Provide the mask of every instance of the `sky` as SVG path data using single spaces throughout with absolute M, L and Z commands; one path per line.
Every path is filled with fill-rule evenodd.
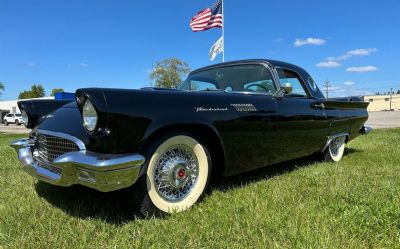
M 138 88 L 152 85 L 148 75 L 154 63 L 166 58 L 176 57 L 188 63 L 191 69 L 221 62 L 221 55 L 211 62 L 208 56 L 210 48 L 221 35 L 221 29 L 193 33 L 189 26 L 190 19 L 199 11 L 212 5 L 215 0 L 155 0 L 149 1 L 113 0 L 0 0 L 0 81 L 6 86 L 0 99 L 7 100 L 16 99 L 21 91 L 28 90 L 32 84 L 42 84 L 48 95 L 53 88 L 62 88 L 70 93 L 82 87 Z M 225 60 L 264 58 L 286 61 L 303 67 L 313 76 L 320 87 L 329 79 L 331 86 L 330 96 L 364 95 L 379 92 L 388 92 L 391 88 L 400 89 L 400 0 L 367 1 L 349 0 L 324 1 L 318 0 L 284 0 L 276 1 L 254 0 L 225 0 Z

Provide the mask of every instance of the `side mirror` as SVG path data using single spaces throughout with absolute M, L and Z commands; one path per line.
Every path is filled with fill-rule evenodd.
M 281 86 L 282 90 L 283 88 L 284 94 L 291 94 L 293 90 L 293 88 L 291 84 L 292 83 L 286 83 L 282 85 Z

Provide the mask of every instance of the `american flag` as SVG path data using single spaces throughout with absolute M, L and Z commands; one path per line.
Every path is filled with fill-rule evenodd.
M 218 0 L 214 5 L 204 10 L 200 11 L 197 15 L 192 18 L 190 22 L 190 26 L 193 31 L 193 32 L 204 31 L 213 28 L 222 28 L 223 24 L 222 4 L 222 0 Z

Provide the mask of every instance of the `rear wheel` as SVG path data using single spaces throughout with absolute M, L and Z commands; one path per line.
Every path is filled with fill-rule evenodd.
M 138 201 L 141 213 L 146 216 L 161 216 L 169 213 L 185 211 L 194 205 L 204 194 L 209 182 L 211 173 L 211 160 L 210 155 L 205 145 L 189 134 L 175 134 L 158 140 L 148 152 L 145 167 L 146 172 L 138 182 L 140 190 L 141 197 Z
M 323 157 L 324 161 L 329 162 L 339 162 L 342 158 L 344 153 L 346 138 L 346 136 L 342 136 L 340 137 L 334 138 L 329 144 L 325 151 L 324 150 Z
M 8 126 L 8 121 L 6 119 L 4 122 L 5 127 L 6 126 Z

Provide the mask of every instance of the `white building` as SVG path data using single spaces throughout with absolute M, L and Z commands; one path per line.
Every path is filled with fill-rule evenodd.
M 20 100 L 12 100 L 10 101 L 0 101 L 0 115 L 1 119 L 0 124 L 2 121 L 4 116 L 9 113 L 20 113 L 17 103 Z M 44 97 L 42 98 L 37 98 L 40 99 L 54 99 L 54 97 Z M 28 100 L 27 98 L 26 100 Z

